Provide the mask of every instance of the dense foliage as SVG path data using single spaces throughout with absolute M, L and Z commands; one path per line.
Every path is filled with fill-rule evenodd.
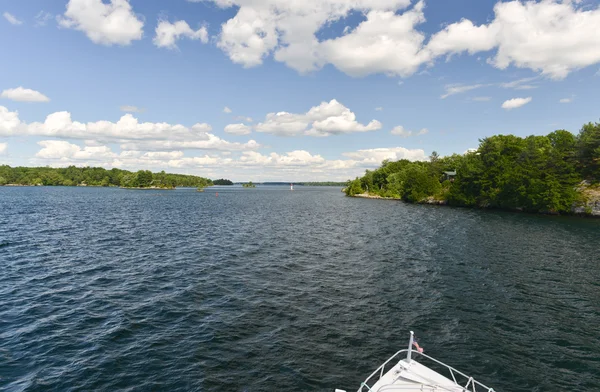
M 517 209 L 534 212 L 569 212 L 580 196 L 576 186 L 584 180 L 594 183 L 600 182 L 600 123 L 590 123 L 583 126 L 577 137 L 565 130 L 559 130 L 544 136 L 531 136 L 523 138 L 511 135 L 497 135 L 480 140 L 478 151 L 444 157 L 440 157 L 434 152 L 428 162 L 413 162 L 402 160 L 396 162 L 384 161 L 380 168 L 373 171 L 367 170 L 364 176 L 348 182 L 346 186 L 346 194 L 352 196 L 364 193 L 401 199 L 411 202 L 446 202 L 452 205 Z
M 98 186 L 115 186 L 140 188 L 151 187 L 167 188 L 208 186 L 212 184 L 212 180 L 196 176 L 164 173 L 166 172 L 155 173 L 145 170 L 134 172 L 118 169 L 108 170 L 96 167 L 79 167 L 71 166 L 63 168 L 37 167 L 33 168 L 23 167 L 11 167 L 3 164 L 0 168 L 0 185 L 12 184 L 23 185 L 75 186 L 79 185 Z
M 245 188 L 254 188 L 257 186 L 251 181 L 247 182 L 249 183 L 244 183 L 243 186 Z
M 229 186 L 230 185 L 234 185 L 234 184 L 231 180 L 225 179 L 216 179 L 218 180 L 213 180 L 213 184 L 216 185 L 225 185 Z

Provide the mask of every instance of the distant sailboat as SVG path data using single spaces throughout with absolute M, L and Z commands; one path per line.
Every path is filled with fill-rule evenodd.
M 294 190 L 293 185 L 294 184 L 290 184 L 290 190 L 293 191 Z

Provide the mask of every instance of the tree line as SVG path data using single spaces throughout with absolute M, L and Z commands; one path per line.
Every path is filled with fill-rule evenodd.
M 162 171 L 157 174 L 147 170 L 140 170 L 136 172 L 132 172 L 115 168 L 109 170 L 98 167 L 81 167 L 71 166 L 64 168 L 36 167 L 11 167 L 3 164 L 0 168 L 0 185 L 14 184 L 19 185 L 71 186 L 85 185 L 92 186 L 115 186 L 133 188 L 144 188 L 151 187 L 164 188 L 209 186 L 213 184 L 212 180 L 198 176 L 166 173 Z
M 516 209 L 530 212 L 567 213 L 571 211 L 574 204 L 582 201 L 581 187 L 597 186 L 600 181 L 600 123 L 587 123 L 576 136 L 565 130 L 557 130 L 545 136 L 529 136 L 524 138 L 512 135 L 498 135 L 481 139 L 477 151 L 443 157 L 434 152 L 428 162 L 386 161 L 376 170 L 367 170 L 363 177 L 348 181 L 345 191 L 347 195 L 352 196 L 363 193 L 401 199 L 410 202 L 445 203 L 458 206 Z
M 213 183 L 214 185 L 229 186 L 234 185 L 234 184 L 231 180 L 225 179 L 216 179 L 218 180 L 214 180 Z

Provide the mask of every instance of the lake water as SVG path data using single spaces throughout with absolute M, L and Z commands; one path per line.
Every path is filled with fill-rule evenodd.
M 414 330 L 427 353 L 471 375 L 498 391 L 600 391 L 600 220 L 540 216 L 405 204 L 401 202 L 347 198 L 337 188 L 299 187 L 292 193 L 287 187 L 211 188 L 201 194 L 192 189 L 169 191 L 134 191 L 94 188 L 0 188 L 0 391 L 330 391 L 339 388 L 355 391 L 363 380 L 394 352 L 407 346 L 408 330 Z

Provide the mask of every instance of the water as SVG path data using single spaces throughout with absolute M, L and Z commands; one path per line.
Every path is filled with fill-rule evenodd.
M 414 329 L 427 353 L 470 374 L 499 391 L 600 391 L 600 221 L 412 205 L 399 202 L 345 198 L 338 188 L 260 188 L 254 189 L 214 188 L 200 194 L 194 190 L 151 191 L 87 188 L 0 188 L 0 391 L 333 391 L 334 387 L 355 391 L 362 380 L 397 350 L 405 347 L 410 329 Z

